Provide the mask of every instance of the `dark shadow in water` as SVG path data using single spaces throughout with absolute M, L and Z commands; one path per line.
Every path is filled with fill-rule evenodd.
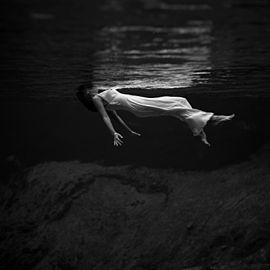
M 235 120 L 218 127 L 207 127 L 206 131 L 212 146 L 209 148 L 202 144 L 197 138 L 193 137 L 190 131 L 179 120 L 169 117 L 147 118 L 138 118 L 128 113 L 120 113 L 133 129 L 141 133 L 141 137 L 132 137 L 116 125 L 116 129 L 124 135 L 124 146 L 117 148 L 113 147 L 112 138 L 98 114 L 88 112 L 77 100 L 60 103 L 34 104 L 6 104 L 0 108 L 2 113 L 9 116 L 2 123 L 3 131 L 1 135 L 1 152 L 2 158 L 12 155 L 28 165 L 48 160 L 75 160 L 92 161 L 110 165 L 126 164 L 135 166 L 139 165 L 155 167 L 172 167 L 182 169 L 211 169 L 244 160 L 261 146 L 270 140 L 270 131 L 264 127 L 270 121 L 269 100 L 262 98 L 235 98 L 227 99 L 195 96 L 185 96 L 190 100 L 194 107 L 225 114 L 236 113 Z

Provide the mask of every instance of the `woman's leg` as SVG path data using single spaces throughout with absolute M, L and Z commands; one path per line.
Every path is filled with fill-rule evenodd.
M 209 123 L 210 123 L 215 126 L 226 121 L 228 121 L 232 119 L 235 115 L 233 114 L 231 115 L 213 115 L 210 120 Z
M 201 141 L 205 144 L 209 146 L 210 146 L 210 144 L 207 140 L 207 138 L 206 133 L 202 130 L 199 135 L 201 137 Z
M 214 115 L 210 118 L 209 123 L 210 123 L 215 126 L 226 121 L 228 121 L 232 119 L 235 115 L 233 114 L 231 115 Z M 207 145 L 210 146 L 210 144 L 207 139 L 206 133 L 202 130 L 199 134 L 200 137 L 202 142 Z

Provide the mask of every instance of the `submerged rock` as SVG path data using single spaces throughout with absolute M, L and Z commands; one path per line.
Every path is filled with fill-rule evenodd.
M 1 186 L 1 222 L 0 263 L 7 269 L 35 269 L 39 270 L 62 269 L 137 269 L 240 269 L 249 266 L 249 269 L 268 269 L 270 261 L 269 251 L 270 219 L 269 190 L 270 192 L 269 148 L 265 147 L 261 152 L 244 163 L 208 172 L 183 172 L 126 166 L 116 167 L 107 167 L 92 163 L 87 164 L 76 161 L 66 162 L 49 162 L 29 168 L 15 177 L 10 185 L 6 184 Z

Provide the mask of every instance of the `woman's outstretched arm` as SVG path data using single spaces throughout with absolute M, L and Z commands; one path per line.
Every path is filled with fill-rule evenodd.
M 101 99 L 99 97 L 95 96 L 94 98 L 93 96 L 93 101 L 98 111 L 102 117 L 103 120 L 110 132 L 114 138 L 114 145 L 117 146 L 122 144 L 123 143 L 121 139 L 123 138 L 123 136 L 117 132 L 115 130 L 110 119 L 110 118 L 107 113 L 105 109 Z
M 118 114 L 116 111 L 112 111 L 112 113 L 115 119 L 116 119 L 120 122 L 118 123 L 121 123 L 123 127 L 125 127 L 128 131 L 134 135 L 140 136 L 142 135 L 132 130 L 124 121 Z

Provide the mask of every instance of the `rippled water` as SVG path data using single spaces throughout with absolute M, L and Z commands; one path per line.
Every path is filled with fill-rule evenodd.
M 269 1 L 222 0 L 217 3 L 213 1 L 173 1 L 146 0 L 142 1 L 121 0 L 95 1 L 24 1 L 14 0 L 10 2 L 5 1 L 1 22 L 2 42 L 0 46 L 2 57 L 0 65 L 2 87 L 0 96 L 1 100 L 28 99 L 54 99 L 73 98 L 74 88 L 81 83 L 92 81 L 100 88 L 116 87 L 122 89 L 152 90 L 180 94 L 184 91 L 191 92 L 224 93 L 238 95 L 260 95 L 269 96 L 269 42 L 270 32 Z
M 209 45 L 211 41 L 211 22 L 205 21 L 188 21 L 186 25 L 178 27 L 138 26 L 120 26 L 104 27 L 98 34 L 97 39 L 101 44 L 101 49 L 96 52 L 97 60 L 94 66 L 94 76 L 97 86 L 101 87 L 107 87 L 116 86 L 120 88 L 130 88 L 137 87 L 150 89 L 163 88 L 179 88 L 192 86 L 196 80 L 201 82 L 206 81 L 201 75 L 206 75 L 210 73 L 211 67 L 209 62 L 210 50 Z

